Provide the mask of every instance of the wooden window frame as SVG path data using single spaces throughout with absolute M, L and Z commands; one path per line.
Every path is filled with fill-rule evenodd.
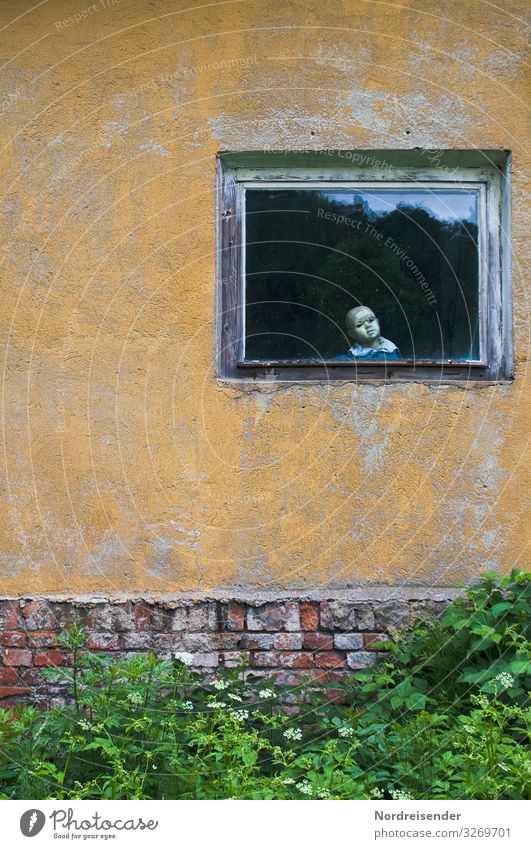
M 218 266 L 216 372 L 219 378 L 242 381 L 354 381 L 427 382 L 468 381 L 481 382 L 504 381 L 512 378 L 510 267 L 509 155 L 507 151 L 369 151 L 239 152 L 218 154 L 217 172 L 218 192 Z M 368 362 L 324 360 L 320 363 L 304 360 L 248 360 L 244 359 L 245 274 L 245 188 L 318 187 L 354 184 L 358 189 L 383 184 L 389 187 L 446 188 L 479 188 L 479 240 L 480 360 L 474 361 L 374 361 Z M 352 162 L 379 163 L 376 167 L 357 167 Z

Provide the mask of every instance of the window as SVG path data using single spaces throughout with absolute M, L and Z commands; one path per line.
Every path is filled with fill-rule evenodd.
M 267 153 L 221 154 L 219 158 L 220 202 L 220 275 L 218 371 L 221 376 L 260 379 L 442 379 L 498 379 L 510 376 L 510 336 L 507 250 L 504 245 L 507 228 L 507 154 L 496 151 L 326 151 L 295 154 Z

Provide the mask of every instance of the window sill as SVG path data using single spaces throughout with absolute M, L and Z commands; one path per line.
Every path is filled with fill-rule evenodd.
M 416 382 L 427 382 L 434 383 L 463 381 L 476 383 L 493 382 L 505 382 L 499 375 L 494 373 L 487 363 L 475 361 L 471 362 L 455 361 L 437 362 L 431 361 L 387 360 L 364 362 L 349 360 L 341 361 L 333 360 L 314 362 L 301 360 L 285 361 L 259 361 L 243 360 L 237 362 L 234 374 L 229 376 L 239 380 L 305 382 L 310 381 L 319 383 L 346 382 L 371 382 L 375 383 Z
M 255 391 L 262 386 L 266 391 L 277 385 L 279 389 L 285 386 L 324 386 L 353 384 L 360 385 L 382 386 L 417 384 L 435 388 L 484 389 L 488 387 L 510 385 L 514 384 L 514 376 L 497 376 L 481 372 L 481 369 L 469 370 L 450 369 L 437 372 L 433 369 L 417 370 L 407 367 L 389 369 L 383 372 L 368 368 L 362 369 L 342 368 L 327 370 L 319 368 L 302 370 L 270 368 L 261 369 L 245 367 L 237 371 L 235 375 L 216 375 L 216 383 L 244 391 Z
M 428 368 L 447 369 L 445 368 L 488 369 L 488 363 L 479 361 L 455 360 L 438 361 L 432 360 L 400 360 L 388 359 L 366 361 L 358 360 L 329 360 L 322 359 L 313 361 L 309 360 L 242 360 L 236 362 L 238 368 L 270 369 L 275 368 L 348 368 L 357 370 L 371 368 L 379 369 L 383 367 L 389 369 L 397 367 L 405 367 L 409 369 Z

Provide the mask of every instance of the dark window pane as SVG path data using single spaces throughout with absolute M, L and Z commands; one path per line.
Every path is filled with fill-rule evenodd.
M 363 304 L 371 309 L 379 320 L 381 336 L 393 343 L 401 357 L 409 359 L 479 360 L 478 192 L 467 189 L 338 189 L 246 189 L 246 359 L 286 359 L 329 358 L 346 354 L 357 341 L 346 333 L 345 318 L 350 309 Z

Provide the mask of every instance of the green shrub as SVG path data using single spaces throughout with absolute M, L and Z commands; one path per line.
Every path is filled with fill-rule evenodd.
M 213 683 L 205 683 L 182 662 L 159 660 L 153 653 L 115 661 L 105 655 L 83 651 L 85 634 L 73 626 L 61 640 L 73 656 L 73 667 L 48 670 L 50 677 L 69 683 L 72 703 L 43 712 L 28 706 L 0 712 L 0 785 L 2 798 L 113 799 L 329 799 L 405 798 L 460 799 L 528 799 L 531 794 L 531 758 L 529 752 L 530 628 L 531 596 L 530 574 L 515 572 L 500 580 L 491 574 L 449 606 L 440 620 L 430 624 L 419 622 L 397 639 L 382 645 L 388 652 L 385 660 L 372 669 L 350 675 L 347 682 L 335 685 L 342 703 L 327 701 L 325 691 L 310 680 L 298 692 L 298 712 L 294 715 L 284 709 L 294 691 L 255 679 L 248 669 L 225 670 Z

